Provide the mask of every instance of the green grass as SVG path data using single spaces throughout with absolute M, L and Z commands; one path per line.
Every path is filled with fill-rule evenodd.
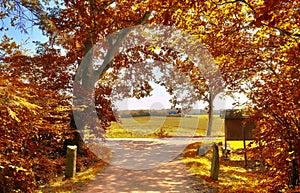
M 208 115 L 199 115 L 197 116 L 193 116 L 189 118 L 173 117 L 164 117 L 156 116 L 146 117 L 120 118 L 121 123 L 112 123 L 106 134 L 106 136 L 110 138 L 133 137 L 133 138 L 140 137 L 145 137 L 143 138 L 152 137 L 157 137 L 180 136 L 205 136 L 207 128 L 208 122 Z M 224 121 L 218 115 L 214 117 L 213 128 L 213 136 L 224 136 L 224 127 L 223 125 Z

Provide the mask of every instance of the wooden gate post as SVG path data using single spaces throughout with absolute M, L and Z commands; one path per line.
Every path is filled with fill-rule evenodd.
M 66 162 L 65 175 L 66 178 L 71 178 L 75 177 L 76 171 L 76 160 L 77 148 L 76 144 L 75 146 L 69 146 L 71 145 L 67 146 Z
M 219 170 L 220 165 L 219 156 L 219 152 L 218 147 L 216 143 L 214 143 L 212 147 L 213 149 L 212 161 L 211 168 L 211 176 L 210 174 L 211 179 L 216 180 L 218 180 Z

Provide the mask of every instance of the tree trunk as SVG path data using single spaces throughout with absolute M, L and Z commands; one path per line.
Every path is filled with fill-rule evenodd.
M 80 132 L 77 127 L 75 123 L 73 112 L 70 114 L 70 118 L 71 138 L 69 139 L 65 139 L 63 147 L 63 154 L 66 155 L 67 150 L 67 146 L 70 145 L 76 145 L 77 147 L 77 153 L 81 155 L 84 153 L 83 149 L 84 143 L 80 135 Z
M 85 92 L 87 96 L 79 96 L 84 98 L 82 99 L 77 99 L 83 101 L 82 105 L 87 106 L 83 111 L 84 112 L 74 114 L 74 109 L 71 115 L 71 119 L 70 126 L 74 131 L 74 140 L 72 145 L 77 145 L 77 149 L 78 153 L 82 152 L 83 141 L 80 135 L 80 130 L 85 128 L 84 117 L 76 117 L 76 120 L 80 119 L 82 123 L 75 123 L 74 116 L 80 116 L 83 114 L 87 115 L 89 111 L 94 110 L 88 107 L 94 107 L 93 104 L 86 104 L 86 101 L 89 101 L 90 97 L 92 97 L 95 84 L 97 80 L 101 79 L 106 70 L 111 66 L 113 58 L 122 44 L 123 41 L 126 37 L 130 31 L 130 29 L 124 29 L 116 36 L 112 36 L 116 39 L 111 39 L 112 37 L 108 38 L 108 40 L 110 47 L 105 56 L 103 63 L 99 69 L 95 70 L 93 67 L 93 51 L 96 40 L 95 39 L 95 33 L 97 26 L 95 23 L 94 29 L 88 34 L 87 38 L 84 43 L 84 56 L 82 61 L 78 61 L 78 71 L 74 79 L 74 83 L 82 87 Z M 152 13 L 147 11 L 141 19 L 137 24 L 145 24 Z M 95 6 L 94 2 L 90 1 L 91 7 Z M 97 14 L 94 11 L 93 14 Z
M 212 134 L 213 117 L 214 111 L 213 107 L 214 95 L 211 93 L 209 93 L 208 108 L 208 127 L 207 131 L 206 136 L 211 136 Z
M 297 160 L 294 158 L 292 161 L 292 165 L 291 178 L 289 184 L 290 182 L 290 185 L 293 189 L 300 184 L 299 180 L 298 165 Z
M 82 84 L 83 89 L 88 93 L 90 93 L 93 89 L 95 83 L 94 72 L 92 62 L 92 58 L 93 56 L 92 51 L 94 42 L 93 35 L 94 34 L 89 34 L 88 38 L 87 39 L 84 43 L 85 47 L 85 54 L 83 60 L 84 61 L 80 61 L 78 70 L 80 75 L 80 77 L 74 77 L 74 84 L 78 84 L 78 85 Z M 67 145 L 76 145 L 77 147 L 77 153 L 79 154 L 83 154 L 83 145 L 84 143 L 82 138 L 80 134 L 80 130 L 84 128 L 86 126 L 81 123 L 75 122 L 74 116 L 77 116 L 81 115 L 83 113 L 77 113 L 75 109 L 74 108 L 70 115 L 70 127 L 72 131 L 71 132 L 71 139 L 69 139 L 65 140 L 64 145 L 64 151 L 66 154 Z M 88 65 L 83 65 L 81 64 L 82 62 L 87 64 Z M 77 121 L 79 119 L 81 119 L 77 117 Z M 79 97 L 78 100 L 80 100 Z M 82 81 L 81 83 L 79 82 Z

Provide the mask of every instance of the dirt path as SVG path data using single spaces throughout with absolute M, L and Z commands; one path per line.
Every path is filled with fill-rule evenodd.
M 106 193 L 136 193 L 149 192 L 154 193 L 167 192 L 190 193 L 197 192 L 206 193 L 210 193 L 214 191 L 208 188 L 201 184 L 201 180 L 190 174 L 185 168 L 185 164 L 181 160 L 181 156 L 179 156 L 174 160 L 169 162 L 159 167 L 147 170 L 128 170 L 120 168 L 115 166 L 109 165 L 98 174 L 93 182 L 82 188 L 82 193 L 93 193 L 97 192 Z

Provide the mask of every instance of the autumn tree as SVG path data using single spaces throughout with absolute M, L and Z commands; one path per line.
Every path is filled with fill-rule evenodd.
M 0 153 L 1 157 L 0 166 L 0 191 L 4 192 L 25 191 L 30 192 L 34 191 L 37 185 L 44 183 L 58 173 L 61 173 L 62 165 L 59 160 L 49 158 L 50 155 L 57 158 L 61 155 L 60 150 L 62 146 L 62 138 L 64 134 L 65 120 L 68 110 L 63 108 L 68 106 L 64 99 L 50 90 L 44 90 L 41 86 L 24 82 L 21 78 L 10 76 L 9 63 L 5 62 L 5 58 L 1 59 L 0 109 L 1 113 L 0 119 L 2 124 L 0 130 L 1 136 L 0 145 Z M 0 46 L 10 49 L 6 53 L 11 51 L 11 55 L 21 55 L 20 51 L 16 50 L 18 46 L 13 42 L 1 42 Z M 14 61 L 17 62 L 22 65 L 21 61 Z
M 184 5 L 181 1 L 175 2 L 148 2 L 130 1 L 126 2 L 120 1 L 75 1 L 77 2 L 67 1 L 66 8 L 54 10 L 49 15 L 52 26 L 46 33 L 53 38 L 54 44 L 60 45 L 67 50 L 67 56 L 73 58 L 75 64 L 78 65 L 78 75 L 74 83 L 88 92 L 94 88 L 94 85 L 100 77 L 104 78 L 105 73 L 108 68 L 118 68 L 122 67 L 121 62 L 123 58 L 118 59 L 114 57 L 118 49 L 120 49 L 124 40 L 130 31 L 129 27 L 144 24 L 149 24 L 153 23 L 157 24 L 172 25 L 172 16 L 174 9 L 180 9 Z M 119 30 L 123 30 L 116 36 L 107 38 L 107 45 L 102 45 L 106 50 L 102 53 L 98 53 L 104 65 L 82 65 L 82 63 L 92 64 L 92 54 L 98 50 L 93 50 L 98 41 L 106 40 L 105 37 Z M 199 81 L 204 79 L 194 75 L 193 80 L 195 83 L 195 90 L 202 90 L 197 95 L 202 97 L 203 90 L 207 90 L 207 87 L 197 87 Z M 113 118 L 106 115 L 112 115 L 107 111 L 101 113 L 100 124 L 105 125 Z M 167 89 L 172 94 L 174 93 L 176 84 L 172 84 Z M 180 69 L 187 72 L 188 66 L 180 67 Z M 150 54 L 148 49 L 144 54 Z M 85 92 L 80 87 L 79 92 Z M 189 5 L 196 4 L 191 1 Z M 180 88 L 178 88 L 177 93 L 180 93 Z M 128 65 L 126 69 L 131 69 Z M 166 85 L 162 82 L 158 83 Z M 103 93 L 108 94 L 104 90 Z M 83 128 L 82 124 L 79 128 Z M 90 109 L 85 110 L 90 112 Z M 175 96 L 173 100 L 175 103 Z M 178 57 L 173 59 L 178 59 Z
M 62 56 L 60 52 L 52 46 L 48 44 L 39 44 L 37 54 L 29 54 L 23 46 L 15 42 L 9 37 L 6 31 L 11 27 L 6 25 L 2 25 L 11 19 L 11 23 L 12 27 L 16 26 L 22 33 L 26 33 L 27 26 L 32 24 L 29 19 L 32 15 L 33 19 L 32 22 L 41 19 L 34 16 L 42 13 L 39 6 L 41 2 L 0 1 L 0 18 L 2 22 L 0 30 L 3 34 L 0 43 L 0 119 L 2 124 L 0 128 L 1 137 L 0 142 L 0 192 L 34 192 L 39 185 L 47 183 L 51 179 L 58 175 L 62 175 L 64 170 L 63 143 L 67 133 L 69 121 L 70 104 L 68 96 L 63 94 L 70 88 L 70 78 L 73 76 L 67 71 L 71 69 L 67 58 Z
M 290 188 L 299 185 L 299 172 L 298 168 L 299 162 L 299 142 L 299 78 L 299 57 L 299 18 L 297 15 L 299 12 L 299 3 L 294 1 L 241 1 L 205 1 L 200 3 L 190 11 L 183 12 L 178 13 L 183 17 L 177 21 L 178 28 L 188 30 L 189 32 L 200 39 L 214 57 L 222 73 L 227 89 L 247 94 L 250 100 L 247 106 L 254 110 L 255 114 L 253 118 L 258 121 L 257 136 L 257 140 L 260 141 L 264 150 L 255 152 L 265 152 L 262 156 L 271 166 L 271 173 L 278 176 L 269 187 L 276 189 L 284 188 L 289 177 Z
M 299 18 L 296 13 L 299 12 L 300 4 L 297 2 L 265 2 L 256 9 L 252 10 L 255 12 L 253 25 L 257 27 L 256 40 L 253 44 L 261 46 L 256 51 L 259 55 L 256 62 L 265 68 L 257 73 L 250 84 L 252 89 L 249 93 L 249 97 L 253 105 L 256 116 L 260 122 L 257 131 L 261 140 L 265 142 L 262 148 L 273 149 L 273 155 L 263 153 L 262 158 L 274 168 L 276 168 L 274 172 L 283 179 L 288 180 L 290 187 L 294 188 L 300 184 L 299 179 L 299 169 L 300 157 L 299 152 L 300 148 L 299 137 L 300 132 L 299 105 L 299 60 L 299 45 L 300 41 Z
M 123 33 L 115 39 L 109 39 L 109 48 L 104 56 L 104 63 L 108 63 L 104 69 L 99 68 L 96 71 L 92 65 L 84 66 L 81 65 L 84 55 L 86 63 L 91 63 L 91 57 L 89 56 L 96 42 L 104 38 L 109 34 L 121 29 L 141 24 L 150 23 L 161 23 L 171 25 L 169 16 L 174 12 L 169 13 L 169 8 L 174 6 L 179 9 L 183 4 L 180 2 L 129 2 L 115 1 L 111 2 L 85 1 L 65 1 L 65 8 L 61 9 L 58 5 L 51 8 L 46 12 L 41 3 L 27 2 L 29 3 L 16 2 L 16 4 L 11 4 L 7 1 L 4 2 L 10 12 L 14 6 L 23 8 L 22 6 L 32 13 L 37 24 L 49 38 L 49 42 L 45 45 L 41 46 L 39 50 L 41 57 L 34 57 L 27 63 L 29 64 L 42 62 L 43 56 L 48 60 L 52 58 L 48 63 L 50 67 L 58 70 L 44 69 L 37 68 L 34 70 L 31 68 L 25 68 L 19 71 L 14 71 L 15 75 L 24 74 L 30 78 L 32 82 L 37 80 L 41 81 L 42 74 L 49 71 L 60 72 L 59 77 L 54 77 L 57 83 L 56 87 L 59 86 L 63 89 L 68 88 L 69 74 L 63 74 L 73 66 L 78 66 L 78 72 L 81 74 L 75 82 L 74 88 L 79 90 L 84 93 L 88 94 L 99 77 L 95 78 L 94 74 L 100 71 L 105 72 L 107 68 L 111 67 L 114 54 L 121 45 L 122 41 L 126 36 L 128 32 Z M 105 127 L 109 121 L 113 119 L 110 108 L 99 108 L 100 116 L 100 123 Z M 53 48 L 54 45 L 60 46 L 66 51 L 65 58 L 59 56 L 59 51 Z M 102 94 L 109 94 L 110 87 L 100 86 Z M 172 94 L 177 84 L 168 85 L 168 91 Z M 98 101 L 102 101 L 106 98 L 99 93 Z M 17 57 L 10 60 L 20 59 L 19 60 L 25 59 L 25 57 Z M 16 19 L 21 19 L 25 16 L 21 15 L 17 15 Z M 187 67 L 180 67 L 183 71 L 187 71 Z M 55 85 L 44 84 L 44 86 L 52 87 Z M 77 85 L 81 85 L 85 90 L 80 89 Z M 46 6 L 49 1 L 43 1 Z M 119 14 L 120 12 L 125 13 L 125 15 Z M 44 78 L 45 82 L 49 80 Z M 163 13 L 164 19 L 161 18 Z M 179 93 L 180 89 L 175 92 Z M 16 20 L 13 17 L 12 21 Z M 179 103 L 174 100 L 173 102 Z M 52 75 L 58 75 L 57 73 Z

